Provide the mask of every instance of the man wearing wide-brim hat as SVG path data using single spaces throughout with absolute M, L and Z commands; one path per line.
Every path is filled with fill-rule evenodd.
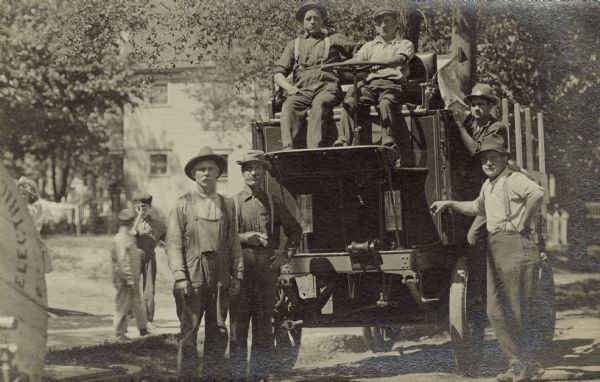
M 504 123 L 494 118 L 491 114 L 492 109 L 495 107 L 499 100 L 494 94 L 493 89 L 487 84 L 476 84 L 473 88 L 470 94 L 466 96 L 464 100 L 470 106 L 470 112 L 464 121 L 458 124 L 460 135 L 466 150 L 471 156 L 480 150 L 481 143 L 487 137 L 494 135 L 500 135 L 508 148 L 508 128 Z M 483 258 L 485 253 L 485 248 L 487 241 L 487 236 L 485 216 L 476 216 L 471 226 L 467 235 L 467 241 L 474 249 L 476 257 Z M 485 177 L 480 172 L 473 169 L 469 176 L 474 193 L 478 190 L 481 184 L 485 181 Z
M 511 170 L 508 166 L 509 153 L 504 140 L 499 134 L 491 134 L 482 141 L 476 155 L 487 178 L 482 187 L 479 195 L 475 201 L 437 201 L 430 206 L 432 213 L 437 214 L 448 208 L 467 215 L 486 216 L 487 230 L 489 230 L 487 260 L 487 307 L 488 317 L 501 347 L 509 362 L 509 369 L 505 373 L 498 375 L 497 380 L 502 382 L 517 381 L 528 381 L 544 372 L 539 363 L 535 362 L 532 352 L 536 340 L 534 334 L 540 332 L 539 322 L 536 318 L 538 287 L 537 276 L 542 266 L 542 261 L 537 245 L 531 242 L 529 236 L 531 223 L 543 200 L 545 192 L 539 185 L 520 172 Z
M 299 8 L 295 16 L 297 21 L 301 23 L 304 33 L 288 43 L 274 69 L 274 82 L 288 94 L 282 106 L 281 115 L 281 137 L 283 149 L 323 147 L 332 144 L 335 133 L 329 131 L 335 129 L 333 122 L 333 107 L 340 103 L 342 94 L 337 75 L 332 71 L 321 71 L 321 65 L 340 62 L 352 56 L 355 44 L 338 34 L 328 35 L 323 26 L 328 14 L 325 7 L 316 3 L 307 3 Z M 302 135 L 301 123 L 307 117 L 306 137 Z M 291 83 L 286 77 L 292 73 Z M 308 109 L 310 112 L 307 118 Z
M 206 380 L 219 379 L 225 370 L 224 358 L 228 337 L 225 323 L 230 295 L 235 296 L 239 291 L 239 283 L 243 276 L 243 259 L 236 224 L 235 207 L 232 199 L 224 197 L 216 192 L 216 182 L 227 166 L 226 158 L 216 154 L 208 147 L 203 147 L 197 155 L 189 160 L 184 169 L 185 174 L 195 182 L 195 189 L 179 198 L 170 214 L 167 227 L 166 248 L 170 268 L 175 280 L 174 291 L 178 317 L 181 323 L 181 332 L 178 345 L 177 368 L 181 380 L 198 380 L 198 372 L 197 333 L 203 316 L 205 321 L 205 333 L 202 375 Z
M 271 348 L 273 343 L 272 324 L 271 319 L 275 301 L 280 266 L 287 263 L 295 251 L 300 242 L 302 231 L 300 226 L 279 197 L 267 194 L 262 188 L 266 171 L 270 166 L 265 159 L 264 152 L 259 150 L 250 150 L 237 162 L 240 166 L 245 183 L 243 190 L 234 197 L 236 206 L 240 239 L 243 250 L 245 270 L 238 297 L 231 302 L 231 326 L 230 361 L 233 380 L 243 380 L 247 377 L 248 331 L 250 321 L 252 325 L 252 346 L 250 354 L 249 380 L 259 380 L 264 378 L 269 374 L 276 374 Z M 281 227 L 287 239 L 282 251 L 279 250 Z

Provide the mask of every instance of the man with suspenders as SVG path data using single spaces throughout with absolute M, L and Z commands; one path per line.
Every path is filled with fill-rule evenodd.
M 283 150 L 306 147 L 311 148 L 323 147 L 332 144 L 328 140 L 330 135 L 329 128 L 335 129 L 333 125 L 333 107 L 339 104 L 343 98 L 338 78 L 333 71 L 321 71 L 321 65 L 326 64 L 340 62 L 351 57 L 356 44 L 346 40 L 338 34 L 328 35 L 322 28 L 327 15 L 326 9 L 321 5 L 313 3 L 307 3 L 296 12 L 296 20 L 302 24 L 305 32 L 302 36 L 288 43 L 274 70 L 274 80 L 277 85 L 287 92 L 288 96 L 282 106 L 281 117 L 281 138 Z M 310 108 L 310 113 L 307 120 L 307 127 L 306 138 L 301 133 L 301 122 Z M 285 77 L 292 73 L 292 83 Z
M 280 198 L 267 194 L 263 189 L 265 170 L 269 166 L 264 157 L 264 152 L 257 150 L 250 150 L 238 163 L 241 167 L 245 185 L 243 190 L 234 197 L 239 234 L 242 247 L 245 269 L 239 295 L 231 303 L 231 324 L 230 361 L 233 381 L 246 378 L 248 328 L 252 320 L 252 347 L 250 357 L 250 380 L 265 378 L 269 373 L 273 359 L 271 351 L 273 342 L 271 317 L 273 313 L 280 266 L 289 262 L 288 255 L 293 255 L 300 242 L 302 230 L 300 226 Z M 284 252 L 278 252 L 281 226 L 287 238 Z
M 166 237 L 166 250 L 170 269 L 175 281 L 173 293 L 175 298 L 177 314 L 180 321 L 181 331 L 178 345 L 177 368 L 180 380 L 185 381 L 199 381 L 198 370 L 197 336 L 201 321 L 204 315 L 205 329 L 202 376 L 204 380 L 220 380 L 226 368 L 224 357 L 228 342 L 226 320 L 230 295 L 233 299 L 239 291 L 240 281 L 244 276 L 243 258 L 236 225 L 236 219 L 234 202 L 230 198 L 226 198 L 216 192 L 216 180 L 223 172 L 227 165 L 226 158 L 216 154 L 208 147 L 203 147 L 197 156 L 188 161 L 185 167 L 185 174 L 196 183 L 195 189 L 178 198 L 169 218 Z
M 536 244 L 529 240 L 531 222 L 543 201 L 545 192 L 541 187 L 522 173 L 513 171 L 508 166 L 508 154 L 503 136 L 496 134 L 492 134 L 483 139 L 477 151 L 484 172 L 488 178 L 483 185 L 478 198 L 473 201 L 436 201 L 429 207 L 434 215 L 448 208 L 469 215 L 485 215 L 488 233 L 487 258 L 487 309 L 488 317 L 501 347 L 509 362 L 509 370 L 497 376 L 498 381 L 507 382 L 528 381 L 544 372 L 541 366 L 534 360 L 535 340 L 531 334 L 538 331 L 540 323 L 537 317 L 538 276 L 542 265 L 542 260 Z

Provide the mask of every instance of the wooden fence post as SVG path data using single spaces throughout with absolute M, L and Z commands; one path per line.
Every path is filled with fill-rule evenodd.
M 521 109 L 519 103 L 515 103 L 514 106 L 515 133 L 515 144 L 516 162 L 518 166 L 522 168 L 523 166 L 522 143 L 521 120 Z
M 563 211 L 560 215 L 560 241 L 561 245 L 566 246 L 568 245 L 568 221 L 569 215 L 567 211 Z
M 532 132 L 531 109 L 526 107 L 524 111 L 525 123 L 525 133 L 526 153 L 526 157 L 527 161 L 526 166 L 527 170 L 532 173 L 535 169 L 533 159 L 533 147 Z

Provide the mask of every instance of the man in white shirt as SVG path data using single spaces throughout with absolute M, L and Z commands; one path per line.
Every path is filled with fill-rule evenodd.
M 488 241 L 487 276 L 487 314 L 502 350 L 508 358 L 509 368 L 507 372 L 498 375 L 497 380 L 503 382 L 517 382 L 527 381 L 543 373 L 543 369 L 533 358 L 534 342 L 532 336 L 538 323 L 534 322 L 537 287 L 536 275 L 543 264 L 536 244 L 529 239 L 531 222 L 543 201 L 545 191 L 525 175 L 519 172 L 514 172 L 508 168 L 508 153 L 502 136 L 493 133 L 482 141 L 478 154 L 484 172 L 488 178 L 483 185 L 479 197 L 473 201 L 456 201 L 448 200 L 434 202 L 430 208 L 434 215 L 448 208 L 467 215 L 485 215 L 487 219 Z

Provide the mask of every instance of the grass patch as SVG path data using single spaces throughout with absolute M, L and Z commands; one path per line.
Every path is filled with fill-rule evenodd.
M 142 368 L 142 378 L 149 380 L 171 380 L 176 378 L 177 338 L 173 335 L 160 335 L 125 343 L 109 343 L 87 347 L 77 347 L 65 350 L 47 352 L 46 361 L 47 368 L 51 370 L 51 365 L 82 366 L 97 368 L 108 368 L 116 364 L 124 364 L 137 366 Z M 50 375 L 44 380 L 52 380 Z

